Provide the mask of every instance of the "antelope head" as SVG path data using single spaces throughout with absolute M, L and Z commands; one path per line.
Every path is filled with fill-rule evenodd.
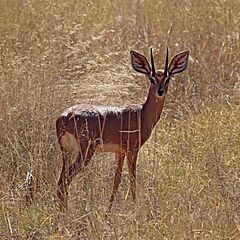
M 189 51 L 185 51 L 178 54 L 173 58 L 169 66 L 168 61 L 168 49 L 167 47 L 165 61 L 164 70 L 155 70 L 155 66 L 152 48 L 150 49 L 151 61 L 151 67 L 147 60 L 145 56 L 133 50 L 130 51 L 131 57 L 131 63 L 134 70 L 141 73 L 145 74 L 150 80 L 151 81 L 151 85 L 150 89 L 152 93 L 157 99 L 161 99 L 165 96 L 167 92 L 170 79 L 176 74 L 183 72 L 187 67 L 188 63 Z

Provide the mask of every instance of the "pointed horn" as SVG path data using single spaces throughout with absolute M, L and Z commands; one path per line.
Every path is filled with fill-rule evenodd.
M 154 63 L 153 54 L 152 48 L 150 49 L 151 53 L 151 63 L 152 71 L 152 75 L 154 78 L 156 74 L 155 69 Z
M 165 65 L 164 72 L 164 76 L 167 76 L 168 72 L 168 49 L 167 47 L 166 56 Z

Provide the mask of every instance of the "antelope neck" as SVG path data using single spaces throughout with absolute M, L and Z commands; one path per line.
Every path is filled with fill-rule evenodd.
M 151 91 L 151 89 L 149 89 L 149 93 L 146 101 L 143 105 L 142 112 L 142 118 L 143 128 L 148 128 L 152 130 L 155 126 L 159 120 L 163 108 L 165 97 L 164 95 L 162 98 L 156 98 Z

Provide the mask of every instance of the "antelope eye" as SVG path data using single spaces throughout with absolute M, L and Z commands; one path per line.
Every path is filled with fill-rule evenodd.
M 168 76 L 165 81 L 165 85 L 169 84 L 170 78 Z
M 154 77 L 150 77 L 150 79 L 151 83 L 155 85 L 156 83 L 156 81 Z

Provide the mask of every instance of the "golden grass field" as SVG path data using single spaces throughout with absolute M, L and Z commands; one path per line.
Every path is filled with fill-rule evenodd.
M 199 1 L 135 0 L 131 1 L 101 0 L 85 1 L 67 0 L 51 1 L 37 0 L 0 0 L 0 204 L 0 239 L 129 239 L 190 239 L 240 239 L 240 55 L 240 0 L 207 0 Z M 152 45 L 155 51 L 155 60 L 158 68 L 163 68 L 166 46 L 170 51 L 170 59 L 180 51 L 190 50 L 189 69 L 171 81 L 170 86 L 161 119 L 148 142 L 144 145 L 139 154 L 137 168 L 137 203 L 133 203 L 128 192 L 129 184 L 128 171 L 125 165 L 121 184 L 108 222 L 104 218 L 112 188 L 115 165 L 114 154 L 97 154 L 84 172 L 75 179 L 71 185 L 69 200 L 69 211 L 61 214 L 56 203 L 56 189 L 61 167 L 61 155 L 55 132 L 55 120 L 67 107 L 79 103 L 97 103 L 115 105 L 124 105 L 130 103 L 142 103 L 147 95 L 149 81 L 131 68 L 129 50 L 134 49 L 149 56 L 149 49 Z M 30 171 L 33 176 L 34 201 L 29 204 L 26 177 Z

